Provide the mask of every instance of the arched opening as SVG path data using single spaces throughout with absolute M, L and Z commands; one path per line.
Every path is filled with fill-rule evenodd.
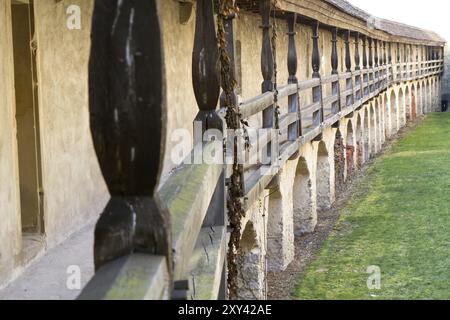
M 359 114 L 357 118 L 356 140 L 356 155 L 357 161 L 356 161 L 358 170 L 359 168 L 360 170 L 364 162 L 364 140 L 362 126 L 361 116 Z
M 317 200 L 317 208 L 320 210 L 328 210 L 331 206 L 331 197 L 330 174 L 330 170 L 329 155 L 325 144 L 322 140 L 318 145 L 317 161 L 316 178 Z
M 345 149 L 344 140 L 342 135 L 339 129 L 338 129 L 335 136 L 334 151 L 335 173 L 335 189 L 337 193 L 343 190 L 345 181 Z
M 430 109 L 431 99 L 430 88 L 430 84 L 429 80 L 427 80 L 425 86 L 425 98 L 424 113 L 428 113 Z
M 355 169 L 354 162 L 355 151 L 354 142 L 354 137 L 353 126 L 351 121 L 349 121 L 347 125 L 346 144 L 346 160 L 347 168 L 347 180 L 349 177 L 350 179 L 353 174 Z
M 258 239 L 256 231 L 252 222 L 250 220 L 244 229 L 240 243 L 240 247 L 237 254 L 237 273 L 238 273 L 237 277 L 238 295 L 237 299 L 242 300 L 260 300 L 265 299 L 266 294 L 265 285 L 265 260 L 260 247 L 258 244 Z
M 399 92 L 398 102 L 399 110 L 399 128 L 404 126 L 404 125 L 406 121 L 406 117 L 405 102 L 404 94 L 402 89 L 400 89 Z
M 374 105 L 372 105 L 369 110 L 370 110 L 369 117 L 370 115 L 370 152 L 373 157 L 376 154 L 377 150 L 377 142 L 376 125 L 377 123 L 375 110 L 373 106 Z
M 295 235 L 299 236 L 313 232 L 317 223 L 317 213 L 312 191 L 312 184 L 306 160 L 302 156 L 299 160 L 296 171 L 293 188 L 293 203 L 294 225 L 294 229 Z
M 397 119 L 397 108 L 398 110 L 397 98 L 395 94 L 394 90 L 392 90 L 389 101 L 390 116 L 391 130 L 391 134 L 395 134 L 396 133 L 398 129 Z

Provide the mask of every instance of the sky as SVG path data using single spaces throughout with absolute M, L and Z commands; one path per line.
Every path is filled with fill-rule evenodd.
M 450 42 L 450 0 L 347 0 L 352 4 L 375 16 L 415 26 L 421 28 L 434 31 L 446 39 Z

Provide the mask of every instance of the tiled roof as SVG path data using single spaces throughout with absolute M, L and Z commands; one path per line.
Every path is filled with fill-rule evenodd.
M 446 42 L 446 40 L 434 32 L 407 25 L 402 23 L 395 22 L 373 16 L 363 10 L 358 8 L 345 0 L 323 0 L 326 2 L 334 6 L 344 12 L 354 17 L 362 20 L 368 23 L 368 25 L 377 29 L 388 33 L 395 36 L 405 37 L 420 40 L 439 42 Z

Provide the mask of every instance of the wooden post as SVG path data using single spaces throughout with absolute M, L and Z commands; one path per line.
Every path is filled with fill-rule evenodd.
M 351 62 L 350 43 L 351 31 L 347 30 L 344 35 L 345 48 L 346 56 L 345 62 L 346 64 L 346 71 L 347 73 L 351 73 L 351 69 L 352 65 Z M 352 89 L 352 93 L 347 95 L 346 98 L 346 105 L 347 107 L 353 104 L 354 103 L 353 88 L 353 76 L 352 74 L 350 78 L 346 80 L 346 89 L 348 90 Z
M 196 100 L 200 111 L 195 119 L 196 122 L 202 124 L 202 132 L 211 129 L 223 130 L 223 120 L 216 114 L 220 92 L 219 57 L 213 11 L 213 5 L 212 0 L 198 0 L 197 4 L 196 23 L 194 39 L 194 45 L 192 57 L 192 65 L 193 87 Z M 202 137 L 195 137 L 195 143 L 202 143 Z
M 374 41 L 374 48 L 375 52 L 374 55 L 375 67 L 377 68 L 379 67 L 379 63 L 378 48 L 378 40 L 376 39 L 372 40 Z
M 202 131 L 194 130 L 194 138 L 195 148 L 200 150 L 199 154 L 203 155 L 203 135 L 207 130 L 216 129 L 224 133 L 225 124 L 222 119 L 217 113 L 217 107 L 219 103 L 220 89 L 220 62 L 218 44 L 216 33 L 213 7 L 213 0 L 197 0 L 194 42 L 192 57 L 192 66 L 193 88 L 199 112 L 194 121 L 197 125 L 201 125 Z M 222 227 L 226 225 L 226 220 L 225 171 L 224 169 L 215 187 L 213 196 L 209 204 L 209 208 L 202 224 L 202 228 L 209 228 Z M 235 69 L 234 60 L 233 15 L 224 21 L 225 36 L 227 43 L 227 52 L 230 59 L 230 67 L 233 78 Z M 222 267 L 224 282 L 220 289 L 219 297 L 226 297 L 226 261 Z M 230 103 L 237 103 L 237 95 L 233 91 Z M 224 92 L 220 98 L 220 103 L 224 105 L 227 98 Z M 199 160 L 204 161 L 203 157 Z
M 288 13 L 288 32 L 287 34 L 289 39 L 288 42 L 288 52 L 287 63 L 289 75 L 288 80 L 288 84 L 298 84 L 297 71 L 298 66 L 298 62 L 296 44 L 296 37 L 297 33 L 295 30 L 297 19 L 297 13 Z M 289 113 L 296 113 L 298 116 L 298 121 L 290 125 L 288 129 L 288 139 L 291 141 L 295 141 L 301 134 L 301 114 L 299 106 L 299 95 L 297 91 L 296 93 L 288 97 L 288 108 Z
M 163 48 L 159 21 L 160 17 L 155 1 L 132 1 L 112 2 L 106 6 L 104 1 L 96 0 L 94 6 L 91 36 L 92 40 L 89 68 L 89 92 L 90 126 L 94 144 L 101 170 L 111 196 L 110 200 L 97 223 L 95 231 L 94 258 L 96 270 L 106 264 L 129 254 L 136 253 L 165 256 L 172 290 L 172 253 L 170 220 L 168 211 L 160 200 L 157 191 L 163 160 L 164 148 L 166 140 L 166 102 Z
M 356 32 L 354 37 L 355 43 L 355 70 L 358 71 L 360 70 L 360 61 L 359 44 L 359 34 L 360 33 Z
M 332 28 L 332 41 L 331 39 L 332 45 L 331 62 L 332 70 L 332 75 L 337 75 L 340 73 L 338 72 L 339 62 L 337 44 L 338 29 L 339 28 L 336 27 Z M 335 114 L 341 111 L 341 106 L 340 85 L 340 81 L 338 78 L 338 80 L 332 83 L 332 93 L 333 95 L 337 95 L 338 99 L 338 101 L 334 102 L 332 105 L 332 113 Z
M 359 66 L 360 62 L 359 53 L 359 32 L 356 32 L 355 35 L 355 70 L 361 70 L 361 67 Z
M 369 48 L 369 68 L 372 69 L 373 67 L 373 42 L 372 38 L 368 38 Z
M 312 66 L 313 72 L 312 77 L 315 78 L 320 78 L 320 55 L 318 42 L 319 36 L 319 22 L 315 20 L 312 24 L 312 33 L 313 31 L 312 38 L 313 42 L 312 57 Z
M 388 63 L 391 64 L 392 64 L 392 44 L 393 43 L 389 42 L 388 57 Z
M 312 66 L 313 72 L 312 77 L 321 79 L 320 72 L 320 66 L 321 62 L 318 42 L 319 38 L 319 22 L 315 20 L 312 24 L 312 38 L 313 42 L 312 51 Z M 313 88 L 313 102 L 319 102 L 321 107 L 319 113 L 313 115 L 313 125 L 317 126 L 324 121 L 324 114 L 322 96 L 322 86 L 321 84 L 318 86 Z
M 332 41 L 331 39 L 332 44 L 331 63 L 332 69 L 332 73 L 333 75 L 338 74 L 338 67 L 339 63 L 338 59 L 337 40 L 338 42 L 337 38 L 338 28 L 333 28 L 332 31 Z
M 367 68 L 368 68 L 367 49 L 367 37 L 368 36 L 364 35 L 362 37 L 362 50 L 363 70 L 363 82 L 365 86 L 368 81 L 369 81 L 369 77 Z M 365 96 L 368 95 L 369 91 L 369 87 L 367 87 L 363 89 L 363 93 L 361 93 Z
M 347 30 L 345 33 L 344 37 L 346 57 L 345 55 L 346 71 L 347 72 L 351 72 L 351 68 L 352 66 L 351 62 L 350 45 L 350 30 Z
M 259 0 L 259 5 L 262 22 L 262 39 L 261 62 L 261 67 L 262 75 L 264 80 L 262 84 L 262 93 L 269 92 L 274 90 L 274 85 L 273 81 L 274 75 L 274 58 L 271 41 L 270 32 L 270 24 L 271 0 Z M 263 110 L 263 128 L 267 129 L 271 129 L 275 128 L 275 110 L 273 105 Z M 269 140 L 267 147 L 268 152 L 262 153 L 270 155 L 271 161 L 273 162 L 275 156 L 278 156 L 272 152 L 273 142 Z

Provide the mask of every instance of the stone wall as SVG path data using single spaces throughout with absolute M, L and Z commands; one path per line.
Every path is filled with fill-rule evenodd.
M 15 267 L 15 257 L 19 254 L 21 247 L 20 216 L 20 198 L 17 182 L 19 178 L 18 171 L 15 114 L 14 78 L 13 61 L 12 40 L 11 13 L 9 1 L 0 1 L 0 182 L 0 282 L 0 288 L 5 282 L 7 277 L 11 275 Z

